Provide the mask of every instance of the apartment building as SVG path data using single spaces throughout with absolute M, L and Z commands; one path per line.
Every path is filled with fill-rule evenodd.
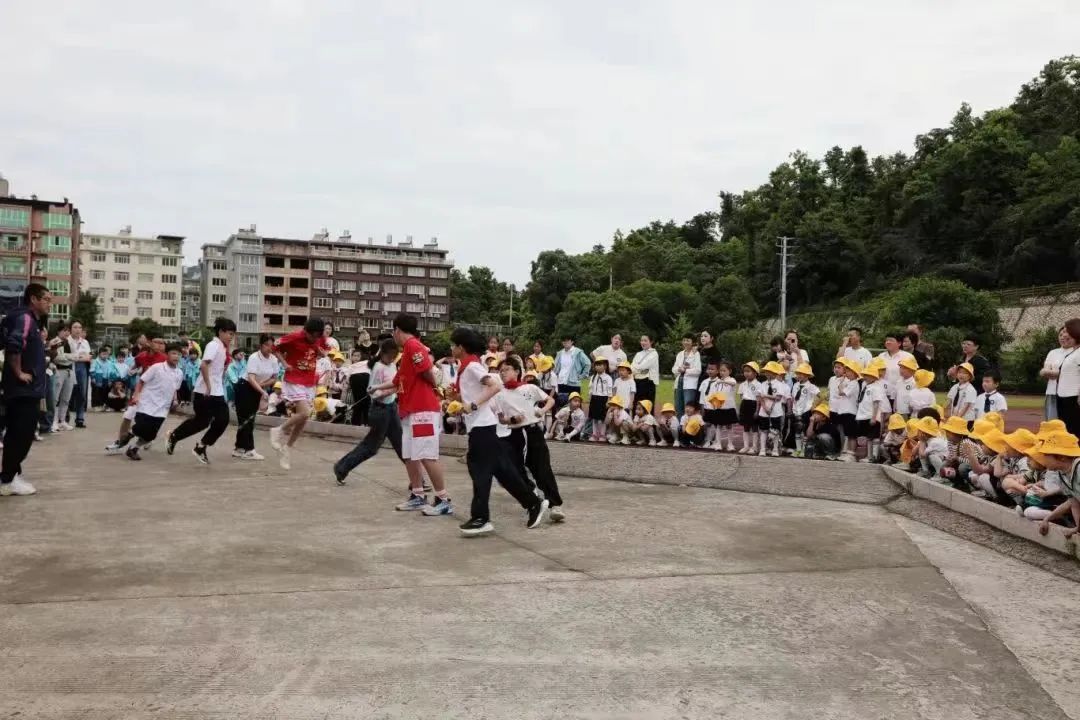
M 201 265 L 184 267 L 182 280 L 180 314 L 180 329 L 190 332 L 202 327 L 201 300 L 202 294 Z
M 309 240 L 260 236 L 253 225 L 230 236 L 224 244 L 203 246 L 203 293 L 212 293 L 210 298 L 203 297 L 203 323 L 210 324 L 219 313 L 236 318 L 241 345 L 252 347 L 259 333 L 281 334 L 296 328 L 313 314 L 334 323 L 339 336 L 348 339 L 364 328 L 374 333 L 389 328 L 396 313 L 408 312 L 417 316 L 423 332 L 434 332 L 446 328 L 449 314 L 449 277 L 453 264 L 435 238 L 423 245 L 414 245 L 411 237 L 395 244 L 391 236 L 381 245 L 368 238 L 367 244 L 354 243 L 348 230 L 334 240 L 325 229 Z M 217 275 L 207 279 L 207 270 Z
M 201 279 L 200 296 L 200 310 L 201 326 L 211 326 L 217 317 L 232 315 L 227 309 L 228 298 L 227 289 L 228 278 L 225 246 L 221 244 L 203 244 L 202 249 L 202 255 L 199 266 Z
M 31 282 L 44 283 L 54 295 L 51 318 L 56 319 L 70 319 L 70 311 L 78 296 L 79 280 L 77 251 L 81 235 L 81 223 L 79 211 L 66 197 L 60 202 L 39 200 L 35 194 L 28 198 L 19 198 L 11 195 L 8 181 L 0 175 L 0 311 L 5 312 L 18 304 L 27 285 Z
M 129 225 L 114 234 L 84 234 L 79 251 L 81 286 L 96 297 L 100 313 L 98 328 L 106 341 L 115 342 L 127 337 L 127 325 L 134 319 L 150 319 L 160 324 L 169 335 L 179 331 L 182 284 L 183 237 L 175 235 L 134 236 Z

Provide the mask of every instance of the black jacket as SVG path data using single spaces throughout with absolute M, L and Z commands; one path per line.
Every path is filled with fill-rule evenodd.
M 41 337 L 38 321 L 29 307 L 19 307 L 0 320 L 0 339 L 2 339 L 5 356 L 2 378 L 0 379 L 6 399 L 24 398 L 41 399 L 45 397 L 47 384 L 46 371 L 47 365 L 45 347 Z M 23 383 L 16 377 L 12 360 L 16 356 L 21 356 L 21 370 L 33 376 L 31 382 Z

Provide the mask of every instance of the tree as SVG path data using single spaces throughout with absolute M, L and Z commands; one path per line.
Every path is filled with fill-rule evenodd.
M 70 318 L 75 321 L 82 323 L 87 338 L 91 340 L 97 340 L 97 324 L 100 316 L 100 312 L 96 296 L 87 291 L 80 291 L 76 302 L 71 310 Z
M 163 327 L 155 321 L 149 318 L 138 318 L 131 321 L 127 327 L 129 342 L 132 343 L 137 339 L 140 334 L 144 334 L 148 339 L 165 336 L 165 332 Z
M 510 303 L 511 285 L 498 280 L 490 268 L 483 266 L 471 266 L 463 273 L 455 268 L 451 273 L 450 298 L 450 321 L 456 323 L 495 324 L 508 325 Z M 519 293 L 515 293 L 514 304 L 516 308 L 520 307 L 522 299 Z
M 626 337 L 632 337 L 642 334 L 644 328 L 641 318 L 641 303 L 617 291 L 599 293 L 587 291 L 571 293 L 567 298 L 562 311 L 558 314 L 555 333 L 559 336 L 568 334 L 574 337 L 578 346 L 588 351 L 608 341 L 613 334 L 619 333 Z

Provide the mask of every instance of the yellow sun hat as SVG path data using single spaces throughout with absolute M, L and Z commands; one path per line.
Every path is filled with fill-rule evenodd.
M 647 414 L 651 414 L 653 409 L 653 405 L 652 401 L 646 399 L 639 402 L 645 410 Z
M 932 371 L 925 369 L 917 369 L 914 375 L 915 384 L 919 388 L 928 388 L 934 381 L 935 375 Z
M 328 389 L 324 386 L 318 386 L 316 389 L 316 397 L 324 396 L 328 395 Z
M 581 400 L 581 396 L 579 392 L 573 392 L 569 394 L 568 398 L 568 402 L 571 400 L 576 399 Z
M 273 386 L 274 391 L 275 390 L 280 390 L 284 387 L 281 381 L 276 381 Z
M 1005 421 L 1003 416 L 999 412 L 993 411 L 985 414 L 979 419 L 993 423 L 996 428 L 1004 433 L 1005 425 Z
M 713 392 L 707 398 L 707 402 L 711 405 L 713 409 L 719 409 L 724 403 L 726 401 L 727 395 L 721 392 Z
M 939 437 L 941 434 L 941 426 L 931 417 L 927 416 L 917 420 L 917 425 L 919 432 L 934 437 Z M 965 435 L 966 433 L 966 426 L 965 428 Z
M 913 357 L 904 357 L 898 362 L 898 366 L 904 368 L 911 370 L 913 373 L 919 370 L 918 362 Z
M 671 403 L 664 403 L 661 409 L 661 413 L 675 413 L 676 411 L 674 405 Z
M 1046 464 L 1041 461 L 1039 456 L 1053 455 L 1067 457 L 1080 457 L 1080 443 L 1075 435 L 1065 432 L 1054 432 L 1039 439 L 1035 446 L 1028 450 L 1027 454 L 1042 464 Z
M 906 427 L 906 422 L 900 414 L 894 413 L 889 416 L 887 428 L 890 431 L 903 431 Z
M 1037 436 L 1029 430 L 1025 428 L 1020 428 L 1010 433 L 1005 435 L 1005 439 L 1010 448 L 1021 454 L 1026 454 L 1027 451 L 1034 447 L 1038 440 Z
M 980 442 L 996 454 L 1000 454 L 1006 451 L 1009 447 L 1006 439 L 1006 435 L 995 427 L 981 435 Z
M 861 375 L 863 368 L 857 361 L 845 357 L 839 359 L 839 362 L 847 369 L 853 372 L 857 375 Z
M 776 361 L 768 361 L 762 369 L 763 372 L 779 375 L 784 375 L 786 372 L 782 365 Z
M 625 368 L 629 370 L 633 369 L 631 364 L 627 361 L 623 361 L 619 363 L 618 362 L 617 368 Z
M 795 370 L 795 374 L 800 375 L 805 375 L 812 378 L 814 375 L 812 367 L 807 363 L 800 363 Z
M 813 408 L 812 412 L 820 414 L 827 418 L 830 416 L 830 407 L 826 403 L 822 403 Z
M 623 400 L 617 395 L 610 397 L 606 404 L 609 406 L 613 406 L 624 409 L 625 407 Z
M 684 431 L 691 436 L 695 436 L 699 434 L 703 425 L 701 418 L 695 415 L 688 419 L 684 428 Z
M 541 373 L 545 373 L 549 371 L 553 368 L 554 363 L 552 359 L 546 355 L 539 358 L 535 363 L 537 371 Z
M 962 417 L 954 415 L 949 417 L 946 421 L 939 426 L 942 431 L 964 436 L 968 436 L 969 432 L 966 421 Z
M 539 374 L 535 371 L 530 370 L 530 371 L 525 372 L 523 378 L 526 379 L 532 378 L 533 379 L 539 379 Z
M 993 430 L 996 430 L 997 428 L 993 421 L 980 418 L 974 422 L 968 435 L 973 439 L 981 442 L 986 434 Z
M 460 401 L 455 400 L 448 402 L 446 409 L 447 414 L 452 415 L 460 415 L 464 409 L 464 405 Z
M 750 361 L 743 364 L 742 367 L 744 368 L 748 367 L 752 369 L 756 373 L 761 373 L 761 368 L 756 361 Z
M 880 378 L 884 369 L 882 366 L 871 363 L 859 373 L 865 377 L 872 377 L 876 379 Z
M 974 378 L 975 372 L 973 365 L 970 363 L 964 362 L 966 363 L 962 363 L 958 366 L 958 370 L 963 370 L 967 372 L 971 378 Z
M 328 400 L 324 397 L 317 397 L 314 402 L 314 409 L 316 413 L 321 413 L 327 410 L 328 404 Z
M 914 418 L 910 418 L 906 423 L 906 428 L 909 436 L 913 434 L 918 431 L 918 419 Z
M 1052 434 L 1058 432 L 1067 432 L 1067 428 L 1063 420 L 1057 419 L 1053 419 L 1040 422 L 1039 428 L 1037 434 L 1040 437 Z

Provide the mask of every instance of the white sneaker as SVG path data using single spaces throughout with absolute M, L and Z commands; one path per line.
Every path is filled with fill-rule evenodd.
M 246 451 L 234 448 L 231 454 L 231 457 L 236 458 L 242 458 L 244 455 Z
M 752 451 L 751 450 L 749 445 L 744 445 L 738 450 L 739 454 L 748 454 Z
M 251 461 L 262 461 L 266 458 L 254 450 L 249 451 L 243 452 L 238 456 L 241 459 Z
M 67 422 L 63 422 L 59 424 L 59 429 L 63 431 L 73 431 L 74 427 Z
M 840 455 L 840 462 L 855 462 L 855 457 L 854 453 L 846 451 Z
M 757 453 L 759 457 L 765 457 L 767 453 L 764 447 L 762 447 Z
M 289 470 L 291 469 L 290 450 L 288 446 L 283 446 L 280 452 L 281 454 L 279 464 L 282 469 Z
M 564 521 L 565 517 L 565 514 L 561 506 L 551 506 L 549 509 L 549 518 L 552 523 L 556 523 Z
M 281 452 L 284 446 L 282 439 L 283 432 L 280 426 L 271 428 L 269 432 L 270 443 L 272 448 L 276 451 Z
M 679 441 L 675 440 L 672 444 L 672 447 L 676 448 L 680 448 L 681 447 L 681 443 Z
M 773 457 L 780 457 L 780 453 L 779 451 L 774 449 L 770 454 Z
M 60 431 L 60 426 L 59 424 L 54 422 L 51 427 L 51 432 L 55 433 Z
M 624 437 L 618 442 L 623 445 L 630 445 L 631 443 L 628 437 Z
M 658 447 L 668 447 L 669 445 L 667 441 L 665 440 L 661 440 L 655 444 Z
M 655 440 L 654 439 L 650 439 L 648 442 L 648 446 L 653 447 L 655 447 L 657 444 Z
M 4 484 L 0 484 L 0 496 L 7 496 L 14 495 L 21 496 L 32 495 L 36 493 L 36 488 L 30 483 L 23 479 L 21 475 L 16 475 L 11 483 Z
M 726 451 L 729 452 L 735 452 L 736 450 L 733 444 L 729 442 L 726 447 Z

